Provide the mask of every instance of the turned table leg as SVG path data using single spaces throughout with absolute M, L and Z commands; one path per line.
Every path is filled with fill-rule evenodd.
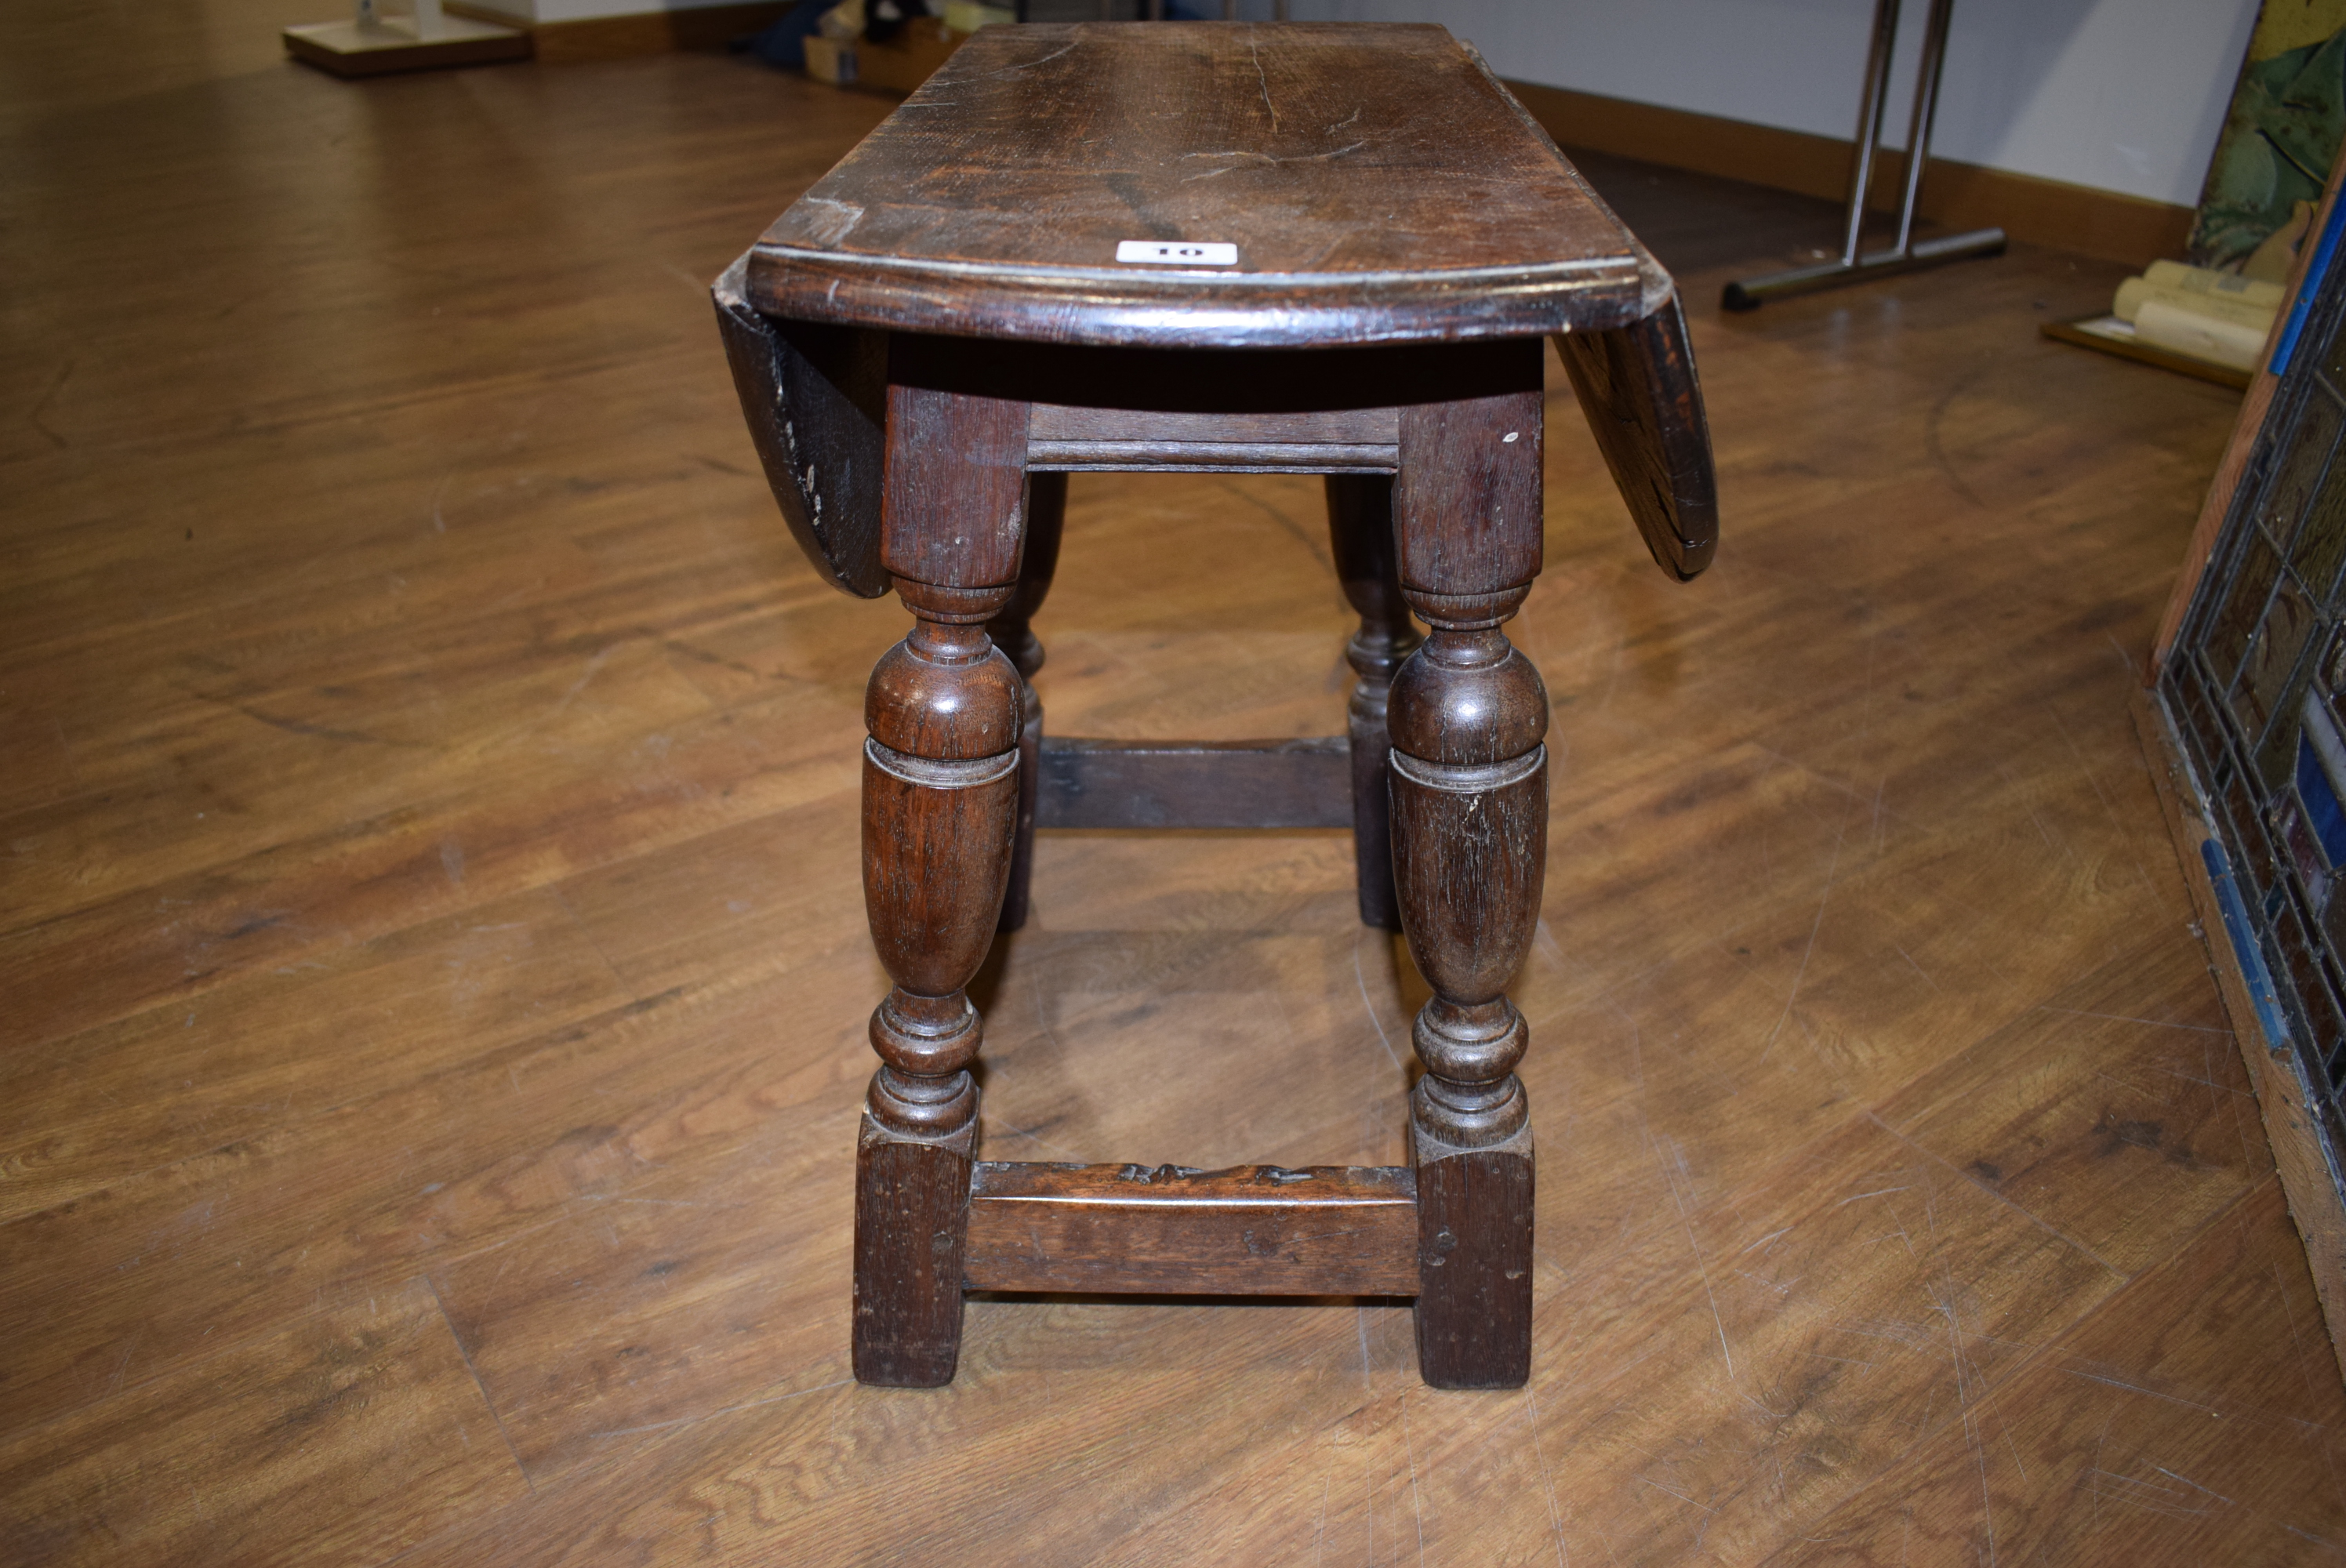
M 1360 627 L 1348 643 L 1346 657 L 1358 677 L 1349 705 L 1349 734 L 1352 771 L 1357 890 L 1361 921 L 1389 932 L 1402 928 L 1393 884 L 1388 768 L 1387 708 L 1392 677 L 1419 641 L 1398 581 L 1390 476 L 1332 473 L 1325 478 L 1334 563 L 1348 600 L 1360 617 Z
M 1433 630 L 1393 686 L 1392 778 L 1398 890 L 1413 957 L 1433 993 L 1413 1024 L 1413 1045 L 1425 1070 L 1413 1091 L 1411 1128 L 1419 1189 L 1422 1284 L 1416 1316 L 1422 1374 L 1436 1387 L 1516 1387 L 1528 1376 L 1534 1164 L 1525 1096 L 1514 1071 L 1528 1043 L 1525 1023 L 1504 989 L 1525 958 L 1539 907 L 1545 864 L 1546 813 L 1545 694 L 1533 667 L 1493 625 L 1462 625 L 1421 604 Z
M 1023 928 L 1028 914 L 1044 709 L 1031 682 L 1044 663 L 1045 652 L 1030 624 L 1048 594 L 1055 572 L 1063 525 L 1067 479 L 1065 473 L 1038 473 L 1028 475 L 1026 534 L 1018 583 L 1009 604 L 988 623 L 988 633 L 1016 667 L 1022 680 L 1025 717 L 1020 740 L 1019 792 L 1015 843 L 999 925 L 1000 931 L 1014 932 Z
M 867 911 L 882 962 L 896 984 L 873 1014 L 869 1037 L 882 1064 L 871 1083 L 858 1147 L 853 1370 L 863 1382 L 928 1387 L 951 1381 L 957 1359 L 962 1308 L 962 1243 L 976 1123 L 977 1090 L 968 1069 L 978 1056 L 983 1023 L 964 991 L 990 946 L 1008 874 L 1018 803 L 1020 677 L 979 624 L 1006 590 L 985 596 L 900 581 L 903 599 L 919 618 L 913 632 L 883 658 L 870 683 L 863 781 L 863 862 Z
M 867 690 L 862 857 L 867 911 L 879 958 L 895 984 L 871 1020 L 870 1039 L 882 1064 L 871 1082 L 858 1138 L 852 1365 L 861 1382 L 936 1387 L 953 1380 L 960 1348 L 965 1234 L 979 1101 L 970 1068 L 978 1057 L 983 1023 L 964 990 L 987 953 L 1000 916 L 1017 828 L 1024 680 L 984 630 L 1015 595 L 1023 524 L 1025 406 L 893 383 L 889 390 L 890 454 L 883 502 L 883 559 L 916 625 L 876 666 Z
M 1420 1290 L 1414 1315 L 1422 1376 L 1436 1388 L 1499 1388 L 1523 1385 L 1530 1370 L 1535 1164 L 1526 1096 L 1515 1071 L 1527 1046 L 1526 1024 L 1504 990 L 1525 956 L 1540 908 L 1545 859 L 1547 697 L 1535 669 L 1499 629 L 1522 604 L 1541 561 L 1539 360 L 1535 350 L 1515 360 L 1499 360 L 1496 395 L 1404 409 L 1395 498 L 1404 594 L 1430 632 L 1393 680 L 1389 708 L 1394 870 L 1400 910 L 1413 961 L 1433 993 L 1413 1024 L 1413 1044 L 1424 1070 L 1412 1094 L 1411 1144 L 1418 1186 Z

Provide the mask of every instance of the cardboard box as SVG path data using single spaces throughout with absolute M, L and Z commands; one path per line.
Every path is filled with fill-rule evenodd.
M 862 41 L 856 46 L 858 84 L 910 94 L 930 76 L 962 42 L 964 36 L 949 31 L 940 18 L 924 16 L 912 19 L 884 45 Z
M 858 56 L 854 41 L 813 35 L 802 40 L 808 74 L 811 78 L 844 87 L 858 80 Z

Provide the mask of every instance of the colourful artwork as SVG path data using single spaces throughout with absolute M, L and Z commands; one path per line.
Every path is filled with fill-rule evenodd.
M 2346 128 L 2346 0 L 2264 0 L 2201 196 L 2189 249 L 2194 263 L 2280 279 L 2320 195 Z

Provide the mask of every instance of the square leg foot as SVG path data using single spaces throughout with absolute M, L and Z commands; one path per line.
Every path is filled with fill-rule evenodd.
M 1420 1290 L 1413 1313 L 1421 1373 L 1427 1385 L 1443 1390 L 1509 1389 L 1524 1386 L 1530 1375 L 1535 1162 L 1527 1127 L 1502 1144 L 1484 1149 L 1452 1149 L 1415 1130 Z
M 954 1379 L 962 1332 L 964 1262 L 975 1122 L 941 1141 L 911 1140 L 882 1128 L 867 1112 L 859 1135 L 854 1245 L 852 1370 L 858 1382 L 886 1387 L 943 1387 Z

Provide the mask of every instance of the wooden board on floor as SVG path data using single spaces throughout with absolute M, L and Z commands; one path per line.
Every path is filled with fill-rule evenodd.
M 2247 390 L 2251 379 L 2249 372 L 2168 351 L 2154 344 L 2089 330 L 2092 324 L 2107 319 L 2106 311 L 2066 321 L 2043 323 L 2038 330 L 2047 339 L 2069 343 L 2238 390 Z
M 444 36 L 425 40 L 381 27 L 362 27 L 347 21 L 287 27 L 282 35 L 288 56 L 340 77 L 359 78 L 411 71 L 528 60 L 532 56 L 531 38 L 525 30 L 460 17 L 449 17 Z

